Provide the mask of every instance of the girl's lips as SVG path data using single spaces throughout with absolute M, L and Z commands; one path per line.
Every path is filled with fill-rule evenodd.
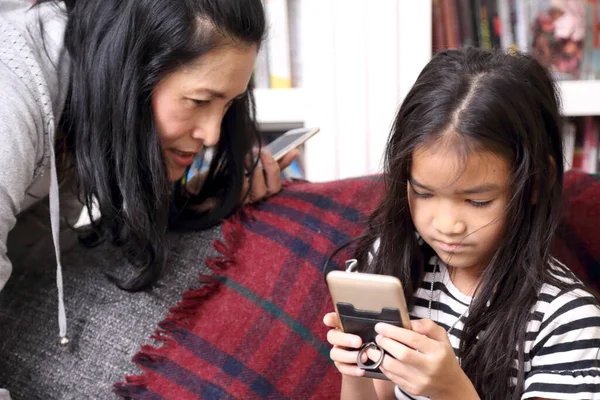
M 182 167 L 183 168 L 187 167 L 192 164 L 194 158 L 196 154 L 194 153 L 187 152 L 183 152 L 176 150 L 170 150 L 170 157 L 173 162 L 178 166 Z
M 460 252 L 466 249 L 467 245 L 461 244 L 452 243 L 448 243 L 440 241 L 437 242 L 439 247 L 446 252 L 451 253 L 455 253 Z

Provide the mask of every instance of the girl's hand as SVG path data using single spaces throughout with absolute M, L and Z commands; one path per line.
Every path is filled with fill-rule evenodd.
M 323 320 L 324 324 L 332 329 L 328 332 L 327 337 L 328 342 L 333 346 L 330 355 L 340 373 L 344 375 L 353 376 L 364 376 L 364 371 L 357 366 L 357 360 L 358 350 L 362 345 L 362 340 L 359 336 L 345 333 L 340 330 L 340 325 L 338 317 L 334 311 L 325 315 Z M 364 362 L 367 362 L 367 357 L 364 353 Z
M 377 324 L 375 329 L 378 334 L 377 339 L 379 346 L 389 352 L 393 357 L 386 356 L 380 366 L 381 371 L 392 381 L 408 394 L 418 396 L 426 396 L 432 399 L 456 399 L 478 398 L 475 389 L 468 378 L 461 369 L 444 329 L 431 320 L 417 320 L 411 322 L 413 331 L 382 323 Z M 378 360 L 380 353 L 375 349 L 369 349 L 366 353 L 370 359 L 374 361 Z
M 299 150 L 296 149 L 291 151 L 278 162 L 276 162 L 268 151 L 263 149 L 260 155 L 260 160 L 263 167 L 257 166 L 252 176 L 245 181 L 244 187 L 242 193 L 245 198 L 245 203 L 253 203 L 267 198 L 277 193 L 281 190 L 281 171 L 288 167 L 299 154 Z M 246 197 L 250 183 L 250 178 L 252 181 L 252 189 Z

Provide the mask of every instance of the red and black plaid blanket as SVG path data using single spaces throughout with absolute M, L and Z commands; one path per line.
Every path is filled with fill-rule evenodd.
M 229 220 L 223 226 L 224 240 L 214 244 L 222 256 L 207 262 L 216 275 L 200 278 L 208 284 L 199 290 L 189 290 L 163 323 L 154 337 L 164 344 L 160 347 L 144 346 L 133 360 L 144 372 L 142 376 L 127 377 L 127 382 L 115 385 L 115 392 L 124 397 L 139 399 L 339 399 L 341 377 L 329 357 L 330 347 L 326 341 L 327 330 L 322 321 L 323 315 L 333 309 L 322 271 L 326 259 L 335 249 L 362 233 L 369 215 L 380 199 L 382 185 L 375 177 L 319 184 L 297 183 L 289 185 L 278 195 L 250 210 L 247 221 Z M 341 265 L 346 255 L 341 254 L 333 260 Z
M 600 295 L 600 176 L 587 174 L 579 171 L 571 170 L 565 174 L 563 194 L 563 214 L 561 222 L 557 230 L 553 245 L 554 255 L 563 262 L 581 279 L 586 283 L 588 287 Z
M 216 275 L 200 278 L 206 285 L 201 289 L 188 291 L 153 336 L 164 344 L 160 347 L 144 346 L 133 360 L 144 372 L 142 376 L 127 377 L 127 382 L 115 385 L 115 392 L 122 396 L 138 399 L 323 399 L 339 399 L 340 376 L 331 361 L 322 316 L 333 309 L 322 271 L 326 259 L 336 248 L 363 232 L 369 214 L 380 200 L 383 186 L 376 178 L 366 178 L 320 184 L 298 183 L 286 187 L 280 194 L 249 210 L 250 217 L 247 221 L 231 220 L 223 224 L 224 240 L 214 244 L 222 256 L 207 262 Z M 565 178 L 565 211 L 554 245 L 555 254 L 586 282 L 600 292 L 600 183 L 597 177 L 571 171 Z M 346 258 L 347 252 L 334 259 L 339 265 Z

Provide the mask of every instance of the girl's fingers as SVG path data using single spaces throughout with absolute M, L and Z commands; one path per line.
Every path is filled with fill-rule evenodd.
M 400 382 L 406 382 L 413 377 L 420 376 L 420 373 L 413 367 L 396 359 L 389 355 L 386 355 L 378 368 L 391 380 L 398 384 Z M 380 351 L 376 349 L 368 349 L 366 352 L 369 359 L 376 363 L 380 356 Z
M 362 353 L 366 354 L 367 358 L 374 362 L 376 362 L 379 360 L 381 352 L 377 349 L 373 348 L 369 348 L 364 352 Z
M 437 345 L 436 340 L 432 339 L 426 335 L 415 330 L 410 330 L 383 323 L 378 323 L 375 327 L 375 331 L 380 335 L 384 337 L 409 347 L 409 348 L 417 350 L 422 353 L 430 353 Z M 430 324 L 425 322 L 423 325 L 429 328 L 434 329 L 431 324 L 437 326 L 432 320 Z M 414 327 L 420 326 L 419 324 L 425 321 L 412 321 L 411 324 Z
M 409 364 L 407 364 L 388 355 L 385 356 L 382 362 L 381 367 L 387 371 L 403 379 L 408 380 L 415 377 L 421 376 L 421 374 L 416 368 Z
M 405 364 L 410 365 L 418 366 L 423 364 L 425 355 L 416 351 L 416 350 L 410 348 L 401 343 L 394 340 L 386 337 L 378 336 L 376 341 L 378 345 L 389 353 L 390 353 L 393 358 L 400 361 Z
M 350 351 L 338 346 L 334 346 L 330 352 L 330 356 L 333 361 L 342 363 L 347 364 L 354 364 L 356 367 L 357 361 L 358 351 Z M 365 353 L 362 361 L 365 362 L 367 361 L 367 357 Z
M 365 371 L 361 369 L 355 364 L 347 364 L 335 362 L 335 365 L 339 372 L 344 375 L 351 376 L 361 377 L 364 376 Z
M 325 325 L 331 328 L 339 328 L 340 326 L 339 320 L 336 312 L 331 312 L 329 313 L 328 313 L 324 316 L 323 321 Z
M 449 342 L 446 330 L 433 321 L 429 319 L 424 319 L 420 320 L 416 320 L 411 322 L 411 327 L 415 334 L 419 334 L 430 339 L 442 342 Z M 418 345 L 418 343 L 414 345 Z
M 330 344 L 346 348 L 357 349 L 361 347 L 362 343 L 362 339 L 358 336 L 342 332 L 341 330 L 331 329 L 327 334 L 327 339 Z
M 408 394 L 414 396 L 420 395 L 416 392 L 416 387 L 411 383 L 410 379 L 406 379 L 402 376 L 398 375 L 391 370 L 388 369 L 382 364 L 379 369 L 382 373 L 402 390 Z M 389 356 L 385 358 L 390 358 Z

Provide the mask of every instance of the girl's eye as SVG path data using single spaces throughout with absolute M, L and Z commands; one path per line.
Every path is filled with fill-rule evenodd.
M 482 201 L 484 202 L 479 201 L 467 200 L 468 203 L 475 207 L 480 208 L 485 207 L 491 204 L 493 202 L 491 201 Z
M 413 189 L 412 187 L 412 191 L 413 193 L 417 198 L 426 199 L 433 197 L 433 195 L 432 194 L 424 193 L 420 193 Z

